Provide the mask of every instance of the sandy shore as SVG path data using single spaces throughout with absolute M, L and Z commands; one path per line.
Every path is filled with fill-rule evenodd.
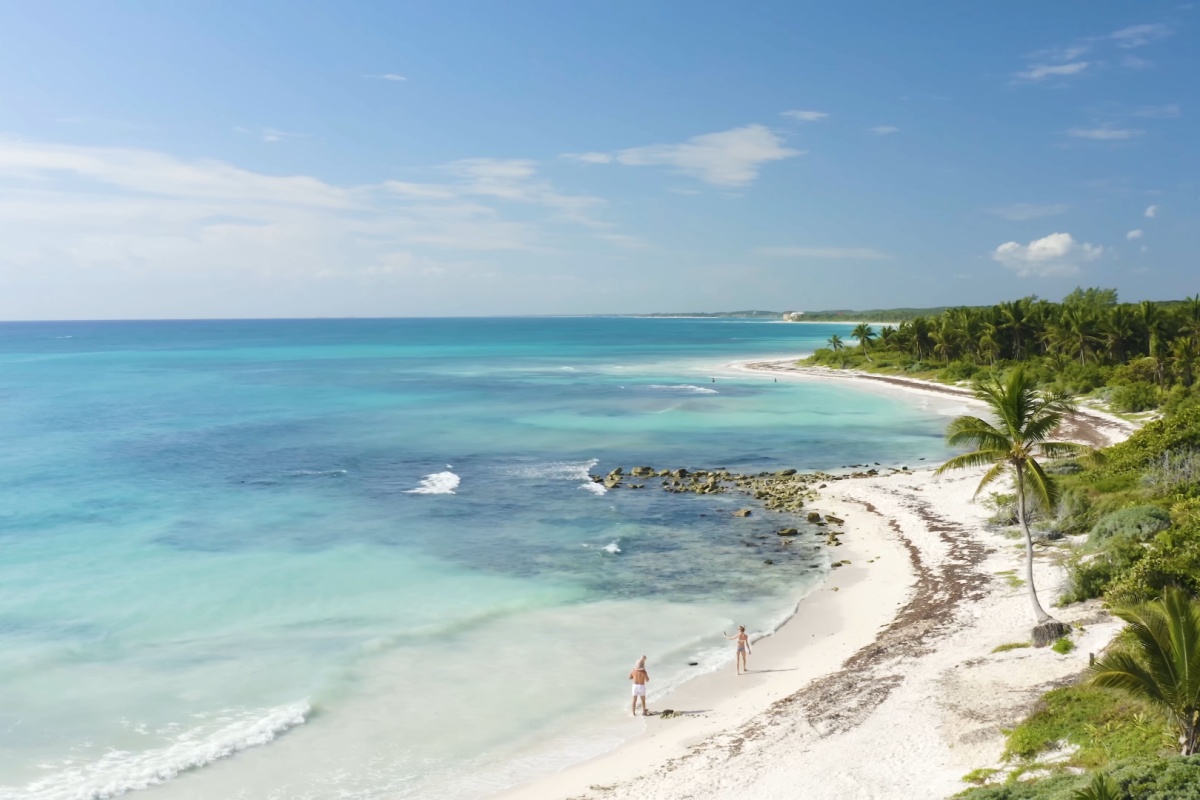
M 736 676 L 733 667 L 692 681 L 650 707 L 685 712 L 680 718 L 647 717 L 645 732 L 612 752 L 499 795 L 503 798 L 689 798 L 875 798 L 924 800 L 949 796 L 967 787 L 961 776 L 977 767 L 996 766 L 1003 748 L 1002 729 L 1020 719 L 1040 693 L 1077 675 L 1119 627 L 1093 603 L 1058 611 L 1059 619 L 1085 625 L 1071 654 L 1028 648 L 992 653 L 997 645 L 1028 640 L 1031 618 L 1025 587 L 1012 585 L 1011 571 L 1022 569 L 1022 545 L 985 525 L 986 511 L 971 501 L 978 474 L 935 477 L 930 470 L 830 483 L 814 507 L 846 519 L 844 542 L 832 555 L 851 564 L 835 569 L 777 633 L 755 643 L 748 675 Z M 971 400 L 964 390 L 914 380 L 797 367 L 790 361 L 733 364 L 735 370 L 768 370 L 780 378 L 854 381 L 890 392 L 931 392 Z M 1126 438 L 1133 425 L 1088 408 L 1065 434 L 1100 445 Z M 1042 548 L 1034 570 L 1043 601 L 1048 605 L 1063 588 L 1064 570 Z

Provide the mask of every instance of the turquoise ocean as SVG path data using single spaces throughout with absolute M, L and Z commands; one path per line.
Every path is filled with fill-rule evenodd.
M 586 474 L 635 465 L 743 470 L 827 469 L 868 462 L 911 465 L 942 456 L 946 408 L 846 386 L 735 373 L 731 361 L 807 353 L 848 326 L 720 319 L 516 318 L 506 319 L 8 323 L 0 332 L 0 798 L 338 798 L 477 798 L 609 749 L 641 728 L 628 716 L 627 672 L 637 655 L 649 655 L 655 696 L 729 658 L 720 630 L 741 623 L 761 633 L 779 626 L 827 570 L 827 555 L 812 544 L 779 555 L 774 529 L 797 522 L 770 512 L 732 520 L 728 512 L 753 503 L 737 495 L 695 496 L 597 487 Z

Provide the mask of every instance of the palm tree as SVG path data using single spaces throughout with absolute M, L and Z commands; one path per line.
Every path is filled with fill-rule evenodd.
M 838 352 L 842 350 L 844 346 L 843 342 L 840 336 L 834 333 L 827 341 L 830 347 L 834 352 Z
M 1028 522 L 1027 496 L 1039 500 L 1047 508 L 1053 507 L 1057 497 L 1057 488 L 1035 457 L 1056 458 L 1088 453 L 1092 450 L 1083 444 L 1050 441 L 1049 437 L 1073 408 L 1064 394 L 1037 392 L 1035 382 L 1019 365 L 1003 380 L 993 377 L 976 385 L 974 395 L 990 407 L 995 424 L 973 416 L 961 416 L 952 421 L 947 432 L 948 445 L 973 447 L 971 451 L 954 457 L 938 468 L 935 475 L 956 469 L 991 466 L 977 487 L 975 495 L 1004 474 L 1011 474 L 1015 478 L 1019 520 L 1024 534 L 1026 549 L 1026 582 L 1037 623 L 1033 630 L 1034 646 L 1045 646 L 1070 632 L 1070 627 L 1056 620 L 1045 611 L 1038 600 L 1033 577 L 1033 544 Z
M 1072 800 L 1123 800 L 1124 794 L 1113 781 L 1103 774 L 1096 774 L 1087 787 L 1075 791 L 1072 795 Z
M 875 335 L 870 325 L 863 323 L 859 323 L 855 328 L 851 335 L 858 340 L 864 356 L 869 362 L 868 347 L 870 342 L 874 340 Z
M 1126 621 L 1136 644 L 1136 653 L 1116 652 L 1101 658 L 1089 669 L 1091 683 L 1096 686 L 1117 689 L 1142 698 L 1162 708 L 1179 729 L 1182 756 L 1194 755 L 1200 748 L 1200 602 L 1178 587 L 1167 587 L 1161 599 L 1131 608 L 1115 610 L 1116 615 Z

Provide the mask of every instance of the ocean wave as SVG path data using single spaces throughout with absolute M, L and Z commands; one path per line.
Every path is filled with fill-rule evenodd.
M 175 744 L 138 753 L 116 750 L 108 751 L 99 760 L 79 766 L 73 765 L 21 787 L 0 787 L 0 798 L 16 800 L 103 800 L 166 782 L 184 772 L 202 767 L 250 748 L 266 744 L 288 730 L 305 722 L 312 709 L 307 701 L 272 708 L 238 712 L 241 717 L 206 735 L 195 730 L 187 731 L 175 736 Z
M 614 555 L 623 552 L 619 546 L 618 541 L 614 541 L 600 549 L 606 552 Z
M 607 495 L 608 489 L 603 485 L 589 480 L 588 482 L 582 483 L 580 484 L 579 488 L 599 496 Z
M 687 384 L 673 385 L 663 385 L 656 384 L 648 386 L 650 389 L 675 391 L 699 394 L 718 394 L 719 392 L 714 389 Z
M 423 494 L 453 494 L 460 483 L 460 477 L 452 472 L 444 471 L 439 473 L 429 474 L 424 477 L 417 488 L 407 490 L 406 493 Z
M 505 467 L 504 471 L 508 476 L 529 479 L 572 480 L 590 480 L 589 471 L 599 463 L 599 459 L 592 459 L 585 462 L 568 462 L 564 461 L 535 464 L 524 466 L 513 466 Z
M 340 477 L 347 474 L 347 470 L 343 469 L 334 469 L 332 470 L 296 470 L 286 473 L 290 477 L 295 477 L 299 478 L 308 477 Z

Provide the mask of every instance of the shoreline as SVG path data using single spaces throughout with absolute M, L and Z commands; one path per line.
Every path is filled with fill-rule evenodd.
M 935 477 L 931 468 L 830 483 L 811 507 L 846 520 L 843 543 L 830 557 L 851 562 L 827 575 L 776 631 L 755 641 L 748 675 L 736 676 L 727 669 L 694 678 L 666 696 L 650 711 L 675 710 L 682 718 L 647 717 L 644 731 L 610 751 L 546 777 L 501 791 L 495 798 L 570 798 L 574 800 L 719 798 L 737 795 L 770 798 L 946 797 L 969 787 L 959 779 L 970 770 L 996 763 L 1003 748 L 1002 727 L 1013 724 L 1044 690 L 1079 673 L 1119 628 L 1094 602 L 1055 611 L 1065 622 L 1088 624 L 1071 655 L 1028 648 L 993 654 L 994 646 L 1029 637 L 1025 588 L 1014 588 L 1006 576 L 1021 565 L 1023 554 L 1001 533 L 987 528 L 984 511 L 972 502 L 975 472 Z M 794 380 L 839 380 L 888 392 L 935 394 L 977 404 L 968 390 L 920 380 L 797 366 L 794 359 L 729 363 L 735 373 L 758 372 Z M 1126 438 L 1137 426 L 1094 409 L 1081 409 L 1063 435 L 1100 446 Z M 1039 592 L 1047 605 L 1062 588 L 1064 570 L 1046 558 L 1034 559 Z M 909 732 L 896 742 L 895 730 Z

